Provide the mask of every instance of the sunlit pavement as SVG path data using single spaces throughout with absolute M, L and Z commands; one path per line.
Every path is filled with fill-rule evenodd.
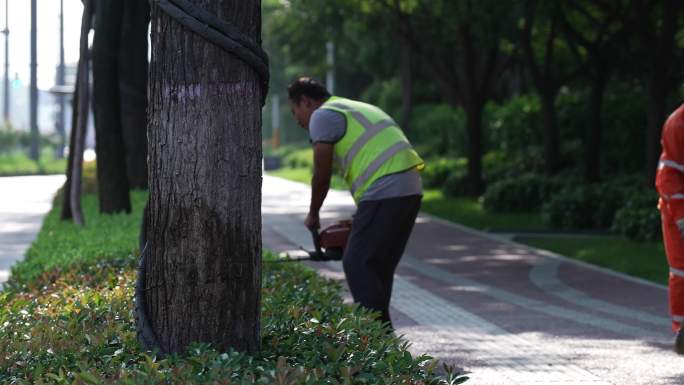
M 64 182 L 65 177 L 60 175 L 44 176 L 0 177 L 0 285 L 8 279 L 11 267 L 15 262 L 23 258 L 26 251 L 40 229 L 44 216 L 52 206 L 52 201 L 57 190 Z
M 471 371 L 470 384 L 684 384 L 684 359 L 673 352 L 667 308 L 667 292 L 665 287 L 590 266 L 421 214 L 397 273 L 392 300 L 392 316 L 398 334 L 403 334 L 412 344 L 412 351 L 417 354 L 426 353 Z M 302 253 L 299 247 L 312 248 L 310 235 L 303 225 L 309 202 L 308 186 L 265 175 L 263 182 L 263 242 L 265 248 L 294 255 Z M 339 218 L 350 217 L 355 208 L 348 192 L 331 191 L 321 214 L 323 226 Z M 343 279 L 341 262 L 311 264 L 331 278 Z

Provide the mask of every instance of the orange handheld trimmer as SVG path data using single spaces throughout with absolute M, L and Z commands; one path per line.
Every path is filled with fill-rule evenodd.
M 320 232 L 314 228 L 308 228 L 311 233 L 315 250 L 311 251 L 305 250 L 309 255 L 309 259 L 313 261 L 320 261 L 341 260 L 351 231 L 352 220 L 342 220 L 324 228 Z

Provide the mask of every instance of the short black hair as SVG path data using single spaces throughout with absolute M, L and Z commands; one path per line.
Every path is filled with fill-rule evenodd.
M 288 86 L 288 98 L 297 105 L 301 100 L 302 96 L 306 96 L 310 98 L 318 101 L 329 98 L 331 95 L 324 85 L 309 77 L 300 77 Z

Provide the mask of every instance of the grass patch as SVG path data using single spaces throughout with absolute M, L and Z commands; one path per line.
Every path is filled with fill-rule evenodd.
M 38 162 L 29 158 L 25 152 L 21 151 L 15 151 L 8 153 L 4 153 L 0 154 L 0 176 L 36 175 L 57 174 L 65 173 L 67 159 L 55 159 L 54 154 L 54 149 L 50 147 L 46 147 L 42 149 Z
M 476 198 L 468 197 L 445 197 L 441 191 L 436 189 L 426 189 L 424 195 L 421 210 L 441 218 L 480 230 L 503 230 L 508 231 L 519 230 L 523 230 L 527 231 L 545 229 L 546 227 L 540 213 L 491 213 L 484 209 L 482 205 Z
M 425 189 L 421 210 L 441 218 L 481 230 L 537 230 L 546 228 L 540 214 L 536 213 L 493 213 L 487 212 L 476 198 L 466 197 L 459 197 L 453 198 L 445 197 L 439 189 Z M 268 174 L 290 180 L 309 184 L 311 179 L 311 171 L 307 168 L 284 168 L 268 172 Z M 331 187 L 340 190 L 346 190 L 346 184 L 340 176 L 334 174 Z
M 517 237 L 516 241 L 535 247 L 547 250 L 579 260 L 661 284 L 667 284 L 669 270 L 662 242 L 637 242 L 619 238 L 591 238 L 587 237 L 567 238 L 554 237 L 550 238 Z
M 312 170 L 309 168 L 290 168 L 284 167 L 277 170 L 267 172 L 268 175 L 279 177 L 290 180 L 303 183 L 310 185 L 312 176 Z M 338 190 L 347 190 L 348 188 L 346 182 L 337 174 L 333 174 L 331 181 L 331 188 Z

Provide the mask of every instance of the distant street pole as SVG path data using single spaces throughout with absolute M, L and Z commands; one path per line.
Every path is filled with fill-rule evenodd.
M 60 142 L 57 154 L 57 158 L 63 158 L 64 150 L 66 141 L 65 122 L 65 97 L 64 93 L 58 93 L 57 96 L 59 106 L 57 119 L 56 120 L 56 129 L 60 137 Z M 64 45 L 64 13 L 63 0 L 60 0 L 60 40 L 59 63 L 57 70 L 57 77 L 56 82 L 58 87 L 63 87 L 65 84 L 65 68 Z
M 39 135 L 37 123 L 37 104 L 38 100 L 37 83 L 37 0 L 31 0 L 31 52 L 30 75 L 30 126 L 31 136 L 30 155 L 32 159 L 37 161 L 39 157 Z
M 9 95 L 9 88 L 10 90 L 9 81 L 9 39 L 8 16 L 8 0 L 5 0 L 5 28 L 2 32 L 5 36 L 5 60 L 4 64 L 3 105 L 3 116 L 6 125 L 10 123 Z

